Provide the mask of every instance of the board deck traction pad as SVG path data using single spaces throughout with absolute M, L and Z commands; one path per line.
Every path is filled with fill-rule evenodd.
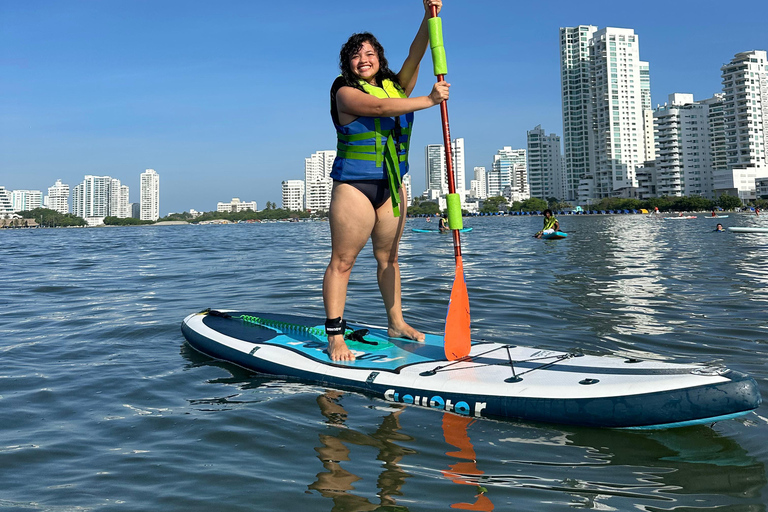
M 336 363 L 328 357 L 321 358 L 307 350 L 299 350 L 302 354 L 324 363 L 347 367 L 352 365 L 356 368 L 364 368 L 397 372 L 405 365 L 427 362 L 433 362 L 437 364 L 434 369 L 421 372 L 421 376 L 433 375 L 441 371 L 446 371 L 458 363 L 470 361 L 475 362 L 477 366 L 510 366 L 513 375 L 506 382 L 516 382 L 521 380 L 522 375 L 538 369 L 546 368 L 558 362 L 583 355 L 579 353 L 561 353 L 530 358 L 523 360 L 513 360 L 509 351 L 515 345 L 501 345 L 480 354 L 465 357 L 455 361 L 444 361 L 444 353 L 430 350 L 426 355 L 428 344 L 402 339 L 403 345 L 410 345 L 416 352 L 408 351 L 396 360 L 402 363 L 396 367 L 384 368 L 380 365 L 373 366 L 366 364 L 364 360 Z M 290 338 L 293 333 L 309 335 L 324 343 L 328 343 L 324 327 L 306 325 L 248 314 L 234 315 L 224 312 L 209 309 L 202 312 L 213 317 L 228 319 L 240 319 L 246 324 L 267 328 Z M 392 348 L 396 346 L 391 340 L 398 339 L 387 336 L 383 338 L 380 333 L 372 332 L 370 327 L 359 329 L 346 329 L 345 334 L 345 341 L 351 350 L 358 348 L 373 352 Z M 495 360 L 488 360 L 481 357 L 500 350 L 506 350 L 509 363 L 500 363 Z M 433 343 L 437 337 L 442 344 L 441 337 L 427 334 Z M 364 339 L 366 335 L 376 337 L 378 341 Z M 522 374 L 516 370 L 515 364 L 522 365 Z M 440 354 L 439 358 L 429 356 Z M 261 343 L 270 343 L 267 339 Z M 472 342 L 476 345 L 484 342 Z M 284 346 L 283 342 L 275 345 Z M 420 356 L 414 359 L 413 355 Z M 538 361 L 547 361 L 539 364 Z M 358 362 L 364 363 L 358 366 Z
M 424 342 L 389 337 L 385 328 L 349 322 L 345 336 L 347 344 L 357 357 L 354 361 L 331 361 L 326 350 L 327 342 L 324 325 L 314 318 L 286 314 L 252 313 L 208 309 L 187 317 L 182 324 L 182 331 L 192 347 L 208 355 L 254 371 L 311 381 L 316 384 L 365 392 L 389 401 L 433 407 L 428 398 L 437 393 L 458 407 L 458 400 L 476 399 L 461 412 L 455 407 L 450 412 L 479 416 L 478 403 L 487 408 L 481 416 L 616 428 L 665 428 L 707 423 L 741 416 L 758 407 L 762 400 L 756 382 L 748 375 L 725 368 L 694 364 L 669 363 L 614 356 L 591 356 L 488 341 L 472 341 L 472 355 L 453 361 L 445 360 L 442 336 L 427 334 Z M 620 393 L 597 391 L 606 383 L 615 389 L 617 378 L 630 387 L 657 379 L 703 379 L 703 385 L 689 383 L 677 388 Z M 520 387 L 540 386 L 543 375 L 547 387 L 552 379 L 568 382 L 567 389 L 547 397 L 519 396 Z M 654 412 L 668 405 L 671 392 L 673 403 L 683 396 L 684 408 L 702 409 L 702 415 L 680 419 L 665 412 Z M 628 406 L 645 411 L 631 415 L 633 419 L 616 419 L 604 413 L 617 406 Z M 595 406 L 601 409 L 600 418 L 563 418 L 575 413 L 592 415 Z M 728 405 L 708 403 L 721 401 L 726 392 Z M 488 388 L 488 376 L 495 384 L 493 393 Z M 274 346 L 265 357 L 258 351 Z M 460 390 L 449 383 L 459 378 Z M 468 381 L 462 376 L 479 372 Z M 645 413 L 656 418 L 646 422 Z

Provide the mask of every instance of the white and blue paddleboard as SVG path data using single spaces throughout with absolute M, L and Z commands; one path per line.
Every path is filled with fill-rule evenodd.
M 230 362 L 252 371 L 300 379 L 306 382 L 359 391 L 389 402 L 411 404 L 467 416 L 616 428 L 667 428 L 714 422 L 744 415 L 760 406 L 761 398 L 756 382 L 749 376 L 726 368 L 560 352 L 492 342 L 473 342 L 470 355 L 458 361 L 446 361 L 442 336 L 428 335 L 423 343 L 388 336 L 385 328 L 348 323 L 347 343 L 358 359 L 350 362 L 334 362 L 329 359 L 323 320 L 301 316 L 248 312 L 207 310 L 185 317 L 181 327 L 184 336 L 193 348 L 214 358 Z

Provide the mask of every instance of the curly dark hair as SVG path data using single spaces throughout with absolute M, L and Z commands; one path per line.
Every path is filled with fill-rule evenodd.
M 396 74 L 388 67 L 388 62 L 384 55 L 384 50 L 382 46 L 372 33 L 365 32 L 353 34 L 342 47 L 339 56 L 339 65 L 343 79 L 348 86 L 363 90 L 359 83 L 359 79 L 352 71 L 350 65 L 350 60 L 352 56 L 359 52 L 365 42 L 369 42 L 378 55 L 379 65 L 379 70 L 375 77 L 378 84 L 382 84 L 384 79 L 389 79 L 399 86 L 400 84 Z

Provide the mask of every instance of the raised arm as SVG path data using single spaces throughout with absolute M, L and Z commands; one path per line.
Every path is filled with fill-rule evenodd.
M 415 37 L 410 47 L 409 53 L 401 69 L 398 73 L 398 79 L 406 94 L 409 97 L 416 84 L 420 63 L 429 45 L 429 36 L 427 24 L 427 20 L 431 17 L 431 5 L 436 6 L 438 14 L 442 6 L 442 0 L 423 0 L 425 11 L 422 21 Z
M 435 106 L 448 99 L 450 85 L 446 82 L 435 83 L 431 92 L 428 96 L 421 96 L 409 98 L 378 98 L 352 87 L 341 87 L 336 94 L 337 108 L 341 125 L 346 124 L 358 116 L 375 117 L 393 117 Z

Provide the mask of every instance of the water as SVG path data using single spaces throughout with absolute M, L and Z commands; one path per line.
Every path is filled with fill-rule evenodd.
M 630 432 L 460 418 L 427 409 L 394 405 L 362 395 L 256 375 L 196 353 L 186 345 L 178 327 L 184 315 L 208 307 L 279 311 L 322 316 L 321 283 L 330 248 L 326 222 L 214 226 L 153 226 L 95 229 L 0 231 L 0 479 L 1 511 L 272 511 L 418 511 L 457 508 L 542 511 L 574 509 L 667 511 L 765 511 L 768 500 L 768 405 L 743 418 L 709 426 L 653 432 Z M 542 218 L 467 218 L 474 230 L 461 236 L 475 337 L 554 349 L 651 357 L 675 361 L 716 361 L 753 375 L 768 399 L 768 235 L 713 233 L 715 220 L 655 221 L 639 216 L 561 217 L 568 239 L 544 241 L 531 238 Z M 401 248 L 405 315 L 418 329 L 441 331 L 454 270 L 451 236 L 412 233 L 409 228 L 426 226 L 421 219 L 410 221 Z M 381 325 L 384 311 L 374 280 L 374 262 L 368 245 L 353 272 L 346 317 Z M 723 225 L 768 225 L 762 218 L 732 215 Z

